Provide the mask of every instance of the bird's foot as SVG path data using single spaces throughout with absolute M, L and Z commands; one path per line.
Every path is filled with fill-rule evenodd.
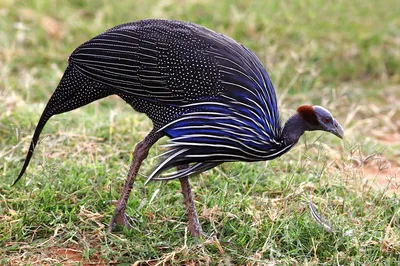
M 137 221 L 126 214 L 125 209 L 118 201 L 109 201 L 108 203 L 116 206 L 113 217 L 112 218 L 109 225 L 108 232 L 111 233 L 116 223 L 117 224 L 118 224 L 127 228 L 127 229 L 131 229 L 132 227 L 132 223 Z
M 203 231 L 201 225 L 196 214 L 196 216 L 193 216 L 189 217 L 188 224 L 188 229 L 190 234 L 194 237 L 207 237 L 207 236 Z

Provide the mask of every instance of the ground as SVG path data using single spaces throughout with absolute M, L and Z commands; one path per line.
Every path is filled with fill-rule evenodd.
M 208 0 L 186 1 L 53 1 L 35 0 L 23 1 L 5 0 L 0 3 L 0 134 L 0 263 L 4 265 L 162 265 L 194 265 L 205 264 L 264 265 L 285 264 L 398 265 L 400 260 L 400 48 L 400 7 L 397 0 L 389 0 L 379 5 L 373 0 L 363 1 L 212 1 Z M 305 134 L 294 149 L 280 158 L 269 162 L 245 163 L 227 163 L 191 179 L 201 223 L 208 237 L 194 239 L 188 235 L 179 182 L 154 183 L 144 186 L 145 177 L 157 162 L 156 156 L 162 152 L 163 138 L 152 150 L 142 169 L 129 202 L 128 213 L 136 219 L 133 230 L 116 229 L 113 234 L 107 234 L 107 226 L 114 209 L 107 201 L 117 199 L 126 175 L 134 145 L 144 137 L 151 128 L 151 123 L 144 115 L 136 113 L 121 100 L 113 96 L 69 113 L 53 117 L 46 126 L 27 172 L 16 186 L 11 186 L 23 163 L 34 128 L 47 101 L 57 85 L 67 64 L 68 55 L 81 43 L 115 25 L 149 17 L 176 19 L 195 22 L 236 39 L 254 51 L 266 67 L 276 88 L 281 116 L 284 121 L 303 103 L 325 106 L 342 125 L 346 136 L 343 141 L 331 135 L 318 132 Z

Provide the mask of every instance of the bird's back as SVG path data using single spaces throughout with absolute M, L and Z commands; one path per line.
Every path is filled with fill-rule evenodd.
M 218 81 L 221 77 L 218 68 L 217 63 L 214 58 L 205 52 L 210 49 L 212 43 L 205 40 L 195 31 L 201 31 L 216 34 L 189 23 L 185 23 L 177 21 L 157 20 L 145 20 L 117 26 L 80 45 L 71 55 L 69 61 L 80 71 L 87 76 L 109 85 L 117 90 L 119 94 L 172 105 L 181 105 L 199 101 L 205 97 L 217 96 L 221 91 Z

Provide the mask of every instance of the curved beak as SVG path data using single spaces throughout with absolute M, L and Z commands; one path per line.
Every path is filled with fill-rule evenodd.
M 344 135 L 343 129 L 341 125 L 334 119 L 333 123 L 334 127 L 334 128 L 329 132 L 342 139 L 343 139 Z

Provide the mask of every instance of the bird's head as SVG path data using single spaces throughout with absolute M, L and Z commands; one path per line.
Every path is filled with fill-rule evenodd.
M 343 138 L 344 134 L 342 126 L 335 120 L 330 112 L 326 109 L 320 106 L 302 105 L 297 110 L 297 111 L 303 119 L 307 130 L 311 131 L 316 130 L 322 130 L 331 133 L 340 138 Z

